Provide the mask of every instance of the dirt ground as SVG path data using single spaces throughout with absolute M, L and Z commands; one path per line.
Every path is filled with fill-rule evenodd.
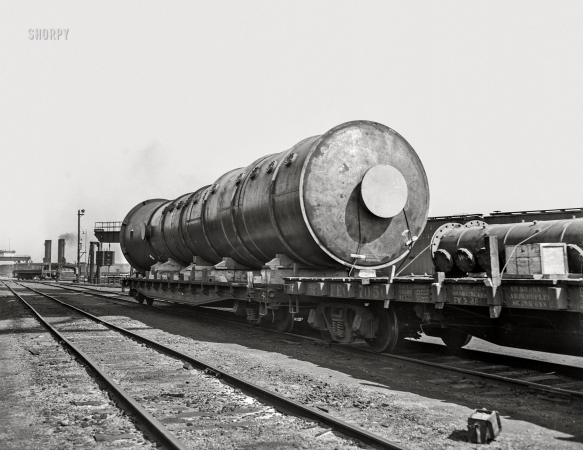
M 50 301 L 23 294 L 35 309 L 91 359 L 124 390 L 175 435 L 186 448 L 239 448 L 326 449 L 331 447 L 346 450 L 360 448 L 362 443 L 333 433 L 326 427 L 312 421 L 282 413 L 209 375 L 179 360 L 169 357 L 93 322 Z M 142 434 L 139 421 L 127 415 L 110 400 L 99 380 L 56 342 L 36 321 L 20 301 L 0 296 L 0 314 L 5 318 L 0 338 L 4 351 L 0 351 L 3 364 L 0 371 L 8 381 L 0 389 L 0 399 L 9 407 L 0 413 L 7 420 L 0 420 L 0 449 L 105 447 L 148 448 L 157 446 Z
M 321 346 L 296 343 L 288 337 L 260 332 L 255 329 L 237 327 L 194 317 L 195 313 L 183 308 L 168 308 L 168 312 L 136 304 L 124 305 L 78 294 L 71 297 L 71 303 L 150 338 L 184 351 L 197 358 L 304 403 L 321 409 L 350 423 L 354 423 L 411 449 L 467 449 L 484 447 L 466 442 L 467 419 L 474 410 L 482 407 L 499 411 L 502 417 L 502 434 L 487 448 L 508 449 L 558 448 L 565 449 L 583 449 L 582 404 L 570 404 L 563 399 L 526 393 L 420 369 L 343 354 Z M 38 396 L 35 380 L 30 380 L 30 368 L 35 356 L 24 350 L 27 338 L 0 317 L 0 356 L 2 362 L 0 394 L 2 403 L 22 419 L 6 419 L 6 413 L 1 413 L 1 432 L 11 429 L 27 430 L 17 424 L 33 417 L 40 408 L 47 408 L 50 399 Z M 131 444 L 143 448 L 152 444 L 127 421 L 108 432 L 124 433 L 134 436 Z M 97 443 L 77 438 L 76 446 L 111 445 L 129 446 L 131 441 L 123 440 Z M 66 436 L 66 427 L 53 420 L 50 427 Z M 302 447 L 309 448 L 311 438 L 315 442 L 335 433 L 328 433 L 322 436 L 310 436 Z M 33 421 L 29 428 L 32 442 L 36 425 Z M 103 402 L 110 401 L 98 388 L 94 395 L 104 395 Z M 329 448 L 338 447 L 338 442 L 328 441 Z M 13 342 L 9 349 L 5 342 Z M 80 416 L 88 412 L 81 409 Z

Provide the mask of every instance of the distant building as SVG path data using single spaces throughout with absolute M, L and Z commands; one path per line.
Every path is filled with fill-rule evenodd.
M 101 267 L 101 271 L 102 275 L 106 273 L 119 273 L 121 274 L 130 272 L 130 265 L 126 263 L 120 263 L 118 264 L 114 264 L 110 266 L 105 266 Z

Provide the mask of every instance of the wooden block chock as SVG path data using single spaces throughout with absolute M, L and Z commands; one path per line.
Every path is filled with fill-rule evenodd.
M 431 284 L 431 295 L 436 309 L 443 309 L 445 303 L 447 299 L 447 295 L 443 283 L 446 277 L 444 272 L 436 272 L 434 276 L 434 280 L 435 282 Z
M 480 410 L 475 410 L 473 414 L 468 419 L 468 428 L 467 437 L 468 441 L 472 443 L 485 444 L 494 439 L 500 434 L 502 428 L 501 421 L 498 411 L 491 411 L 484 409 Z

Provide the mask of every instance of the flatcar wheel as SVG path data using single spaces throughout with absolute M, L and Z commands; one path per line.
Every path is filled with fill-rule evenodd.
M 153 304 L 154 299 L 153 298 L 145 297 L 146 303 L 148 306 L 152 306 Z
M 134 297 L 140 305 L 144 303 L 145 296 L 140 292 L 132 289 L 130 292 L 130 295 Z
M 291 313 L 287 309 L 284 313 L 282 318 L 274 321 L 273 323 L 277 331 L 282 333 L 291 331 L 293 327 L 295 315 Z
M 144 298 L 147 298 L 139 291 L 134 290 L 136 289 L 132 289 L 130 290 L 130 294 L 133 298 L 137 299 L 136 300 L 140 305 L 144 303 Z
M 472 340 L 472 336 L 460 331 L 452 329 L 446 329 L 441 336 L 442 340 L 447 347 L 453 349 L 460 349 L 466 345 Z
M 375 338 L 369 338 L 365 339 L 369 347 L 376 352 L 392 352 L 395 348 L 399 340 L 398 320 L 394 309 L 390 308 L 386 309 L 384 308 L 375 310 L 375 315 L 379 318 L 380 324 L 379 322 L 380 329 Z
M 335 342 L 336 342 L 332 337 L 331 333 L 327 330 L 321 330 L 321 334 L 323 339 L 330 343 Z

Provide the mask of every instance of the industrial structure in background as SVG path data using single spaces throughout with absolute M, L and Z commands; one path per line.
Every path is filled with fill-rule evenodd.
M 12 270 L 12 276 L 18 279 L 24 280 L 31 279 L 53 279 L 57 280 L 62 279 L 73 280 L 77 269 L 77 264 L 67 263 L 65 256 L 65 239 L 58 239 L 58 251 L 57 262 L 52 261 L 52 240 L 45 240 L 44 247 L 44 255 L 42 263 L 33 263 L 30 259 L 25 263 L 15 264 Z
M 31 257 L 28 255 L 16 255 L 16 251 L 12 250 L 0 250 L 0 261 L 3 262 L 15 262 L 20 263 L 27 262 L 31 260 Z
M 28 255 L 16 255 L 16 251 L 8 249 L 10 250 L 0 250 L 0 262 L 13 262 L 17 264 L 29 264 L 32 258 Z M 0 277 L 12 277 L 12 271 L 15 265 L 13 264 L 0 264 Z
M 127 264 L 115 264 L 115 251 L 100 251 L 99 242 L 91 242 L 89 256 L 89 262 L 92 266 L 88 272 L 88 265 L 84 262 L 67 262 L 65 255 L 66 245 L 65 239 L 58 239 L 57 250 L 57 261 L 52 261 L 52 240 L 44 240 L 44 255 L 42 263 L 36 263 L 32 261 L 30 256 L 17 256 L 14 251 L 0 251 L 0 261 L 16 261 L 16 264 L 0 266 L 0 276 L 11 277 L 21 280 L 44 280 L 77 281 L 77 270 L 80 270 L 79 280 L 96 284 L 117 282 L 128 275 L 131 267 Z M 101 274 L 101 267 L 107 266 L 108 270 L 105 274 Z M 98 251 L 94 252 L 96 247 Z
M 121 272 L 111 272 L 111 267 L 115 265 L 115 252 L 110 250 L 103 250 L 103 244 L 120 243 L 119 237 L 121 222 L 95 222 L 94 234 L 98 240 L 90 242 L 89 261 L 89 277 L 90 283 L 95 283 L 96 280 L 100 280 L 103 275 L 101 273 L 101 267 L 107 267 L 108 269 L 105 279 L 109 282 L 116 282 L 129 275 L 129 265 L 127 265 L 127 271 Z
M 82 252 L 81 231 L 80 222 L 81 218 L 84 214 L 86 210 L 82 209 L 77 211 L 79 212 L 77 214 L 78 218 L 78 231 L 77 238 L 78 236 L 77 243 L 77 274 L 76 281 L 80 283 L 80 261 Z
M 29 255 L 16 255 L 15 250 L 0 250 L 0 262 L 16 262 L 11 265 L 0 265 L 0 276 L 16 278 L 20 280 L 47 279 L 74 281 L 79 282 L 86 281 L 92 284 L 111 283 L 117 282 L 130 275 L 130 264 L 115 264 L 115 252 L 109 247 L 106 251 L 103 247 L 103 243 L 120 243 L 119 237 L 121 222 L 99 222 L 95 224 L 95 235 L 98 240 L 90 242 L 88 257 L 88 264 L 81 261 L 82 256 L 86 254 L 83 250 L 83 245 L 81 237 L 81 218 L 85 213 L 84 208 L 77 211 L 77 260 L 73 263 L 67 262 L 65 257 L 66 239 L 58 238 L 57 255 L 56 263 L 52 261 L 52 240 L 44 240 L 44 255 L 42 263 L 34 263 Z M 106 272 L 102 274 L 102 267 L 107 267 Z

